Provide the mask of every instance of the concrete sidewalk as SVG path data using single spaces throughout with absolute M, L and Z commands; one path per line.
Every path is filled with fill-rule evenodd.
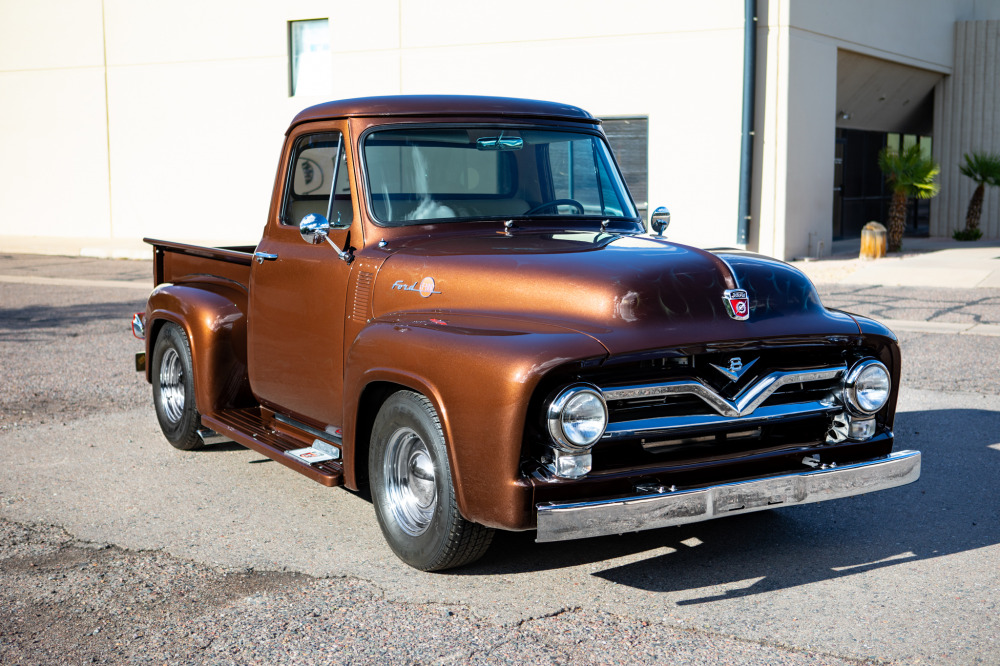
M 956 288 L 1000 288 L 1000 240 L 960 242 L 945 238 L 905 238 L 902 251 L 877 260 L 865 261 L 858 259 L 860 239 L 834 242 L 832 257 L 790 262 L 806 273 L 816 284 L 844 284 Z M 152 249 L 140 239 L 85 239 L 73 238 L 0 236 L 0 253 L 53 255 L 111 259 L 152 259 Z M 200 245 L 233 245 L 233 242 L 194 241 Z
M 905 239 L 905 252 L 874 261 L 862 261 L 857 258 L 859 242 L 837 242 L 834 257 L 818 260 L 792 262 L 814 280 L 825 306 L 876 318 L 894 330 L 948 335 L 1000 337 L 1000 241 L 961 243 L 944 239 Z M 64 252 L 50 252 L 45 256 L 16 251 L 0 236 L 0 290 L 6 284 L 19 284 L 95 288 L 126 288 L 142 292 L 151 289 L 151 249 L 140 242 L 127 253 L 125 245 L 95 256 L 83 256 L 79 249 L 70 253 L 68 241 L 49 243 L 48 250 L 64 248 Z M 130 255 L 146 261 L 109 261 L 107 257 L 125 258 Z
M 825 305 L 876 318 L 898 333 L 903 331 L 952 335 L 971 335 L 1000 337 L 1000 241 L 961 242 L 942 238 L 906 238 L 903 243 L 904 251 L 876 260 L 858 260 L 860 240 L 835 243 L 833 258 L 791 262 L 806 273 L 818 287 Z
M 903 251 L 875 260 L 858 260 L 860 240 L 839 242 L 835 244 L 833 257 L 815 260 L 799 260 L 791 263 L 807 274 L 815 283 L 948 288 L 1000 288 L 1000 240 L 965 242 L 944 238 L 904 238 Z

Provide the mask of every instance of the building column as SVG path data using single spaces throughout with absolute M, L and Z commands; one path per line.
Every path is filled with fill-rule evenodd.
M 964 228 L 967 208 L 976 184 L 960 172 L 959 167 L 964 161 L 963 155 L 971 152 L 1000 153 L 1000 88 L 997 84 L 1000 74 L 1000 20 L 959 22 L 955 23 L 955 56 L 953 73 L 938 84 L 935 90 L 934 155 L 941 167 L 939 196 L 932 202 L 930 226 L 932 236 L 950 236 L 955 230 Z M 987 187 L 980 227 L 985 238 L 1000 239 L 1000 188 Z

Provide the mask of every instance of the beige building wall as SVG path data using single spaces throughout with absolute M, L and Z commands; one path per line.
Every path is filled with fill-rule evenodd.
M 71 236 L 75 234 L 110 235 L 109 170 L 101 0 L 35 0 L 31 3 L 6 0 L 0 7 L 0 234 Z
M 362 7 L 340 0 L 175 0 L 0 0 L 0 219 L 0 239 L 20 235 L 76 237 L 128 244 L 146 236 L 205 242 L 253 242 L 258 236 L 266 215 L 284 130 L 298 109 L 326 99 L 401 93 L 470 93 L 552 99 L 582 106 L 599 116 L 649 116 L 649 206 L 668 205 L 674 215 L 669 237 L 703 246 L 735 245 L 737 225 L 743 34 L 743 0 L 667 1 L 623 0 L 610 6 L 603 0 L 507 0 L 502 3 L 476 3 L 465 0 L 371 0 Z M 950 76 L 954 67 L 955 21 L 1000 18 L 1000 3 L 980 0 L 759 0 L 757 99 L 753 218 L 749 247 L 784 259 L 830 251 L 837 51 L 847 50 Z M 326 95 L 289 98 L 287 29 L 290 19 L 330 18 L 332 77 Z
M 131 0 L 25 2 L 0 0 L 0 25 L 30 41 L 47 32 L 50 16 L 61 16 L 74 39 L 53 38 L 31 59 L 11 44 L 0 64 L 5 95 L 19 99 L 20 109 L 0 109 L 3 127 L 22 126 L 27 134 L 44 131 L 58 115 L 73 136 L 62 139 L 63 161 L 81 162 L 71 179 L 81 195 L 69 197 L 56 217 L 67 224 L 33 226 L 31 234 L 128 240 L 149 236 L 202 241 L 250 242 L 258 237 L 265 218 L 284 130 L 296 111 L 324 99 L 402 93 L 466 93 L 553 99 L 581 106 L 600 116 L 647 115 L 650 135 L 650 204 L 672 207 L 675 238 L 705 244 L 731 244 L 735 235 L 738 178 L 743 9 L 739 0 L 645 2 L 626 0 L 610 11 L 603 0 L 558 1 L 510 0 L 499 5 L 452 0 L 374 0 L 363 7 L 366 20 L 358 20 L 357 4 L 337 1 L 292 0 L 285 3 L 209 0 L 160 3 Z M 287 21 L 291 20 L 330 17 L 333 75 L 327 96 L 288 97 Z M 2 187 L 35 193 L 30 203 L 0 203 L 0 236 L 24 232 L 14 221 L 33 211 L 47 185 L 33 179 L 16 155 L 30 150 L 30 142 L 2 132 L 9 148 L 0 157 L 2 171 L 20 173 Z M 50 159 L 35 151 L 30 172 L 37 173 Z M 72 105 L 53 103 L 70 95 Z
M 936 98 L 933 144 L 935 157 L 942 162 L 942 178 L 949 195 L 931 204 L 931 232 L 950 235 L 948 220 L 955 217 L 952 191 L 971 191 L 969 184 L 956 184 L 952 156 L 959 135 L 973 137 L 985 118 L 997 118 L 1000 104 L 961 104 L 953 94 L 943 106 L 941 90 L 951 91 L 957 78 L 970 81 L 961 86 L 995 90 L 996 74 L 992 80 L 969 78 L 971 71 L 985 77 L 989 34 L 985 27 L 966 33 L 984 41 L 959 45 L 962 63 L 956 62 L 956 21 L 1000 19 L 1000 3 L 993 0 L 837 0 L 759 0 L 758 54 L 757 94 L 754 221 L 749 247 L 778 258 L 827 255 L 832 241 L 833 170 L 836 106 L 837 56 L 841 49 L 945 76 Z M 1000 237 L 1000 228 L 990 235 Z

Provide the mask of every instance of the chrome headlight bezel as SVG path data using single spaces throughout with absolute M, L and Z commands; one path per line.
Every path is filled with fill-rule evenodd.
M 571 453 L 585 452 L 590 450 L 602 437 L 608 424 L 608 412 L 606 402 L 600 389 L 590 384 L 575 384 L 562 390 L 550 402 L 546 412 L 547 429 L 556 449 Z M 587 437 L 581 437 L 567 430 L 567 422 L 563 420 L 568 410 L 576 401 L 596 399 L 596 403 L 600 408 L 600 429 Z
M 891 375 L 885 365 L 875 359 L 869 358 L 860 361 L 853 365 L 845 376 L 842 393 L 844 404 L 851 413 L 860 416 L 872 416 L 885 407 L 891 397 L 892 387 Z M 867 400 L 858 393 L 858 383 L 864 381 L 873 373 L 880 373 L 884 376 L 885 388 L 884 398 L 876 404 Z

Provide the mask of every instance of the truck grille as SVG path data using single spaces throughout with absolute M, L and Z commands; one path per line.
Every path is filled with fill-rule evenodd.
M 795 341 L 799 344 L 764 346 L 733 346 L 723 349 L 669 350 L 654 358 L 607 364 L 590 372 L 577 374 L 575 379 L 599 387 L 608 405 L 609 425 L 593 451 L 593 474 L 614 474 L 627 469 L 666 465 L 675 468 L 745 457 L 752 457 L 825 444 L 834 414 L 844 411 L 839 396 L 844 376 L 850 366 L 853 354 L 840 345 Z

